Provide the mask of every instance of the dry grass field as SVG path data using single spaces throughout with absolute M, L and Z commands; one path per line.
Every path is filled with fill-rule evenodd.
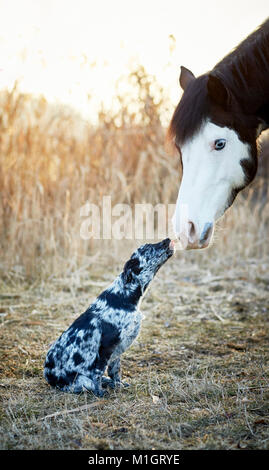
M 103 195 L 112 195 L 112 202 L 166 204 L 175 202 L 179 180 L 177 157 L 165 152 L 165 132 L 159 116 L 166 106 L 162 92 L 142 68 L 128 77 L 136 91 L 135 99 L 118 97 L 119 110 L 116 114 L 100 112 L 98 126 L 92 127 L 66 108 L 53 108 L 43 99 L 20 94 L 16 89 L 0 94 L 1 119 L 0 146 L 0 250 L 0 375 L 1 401 L 0 447 L 7 449 L 269 449 L 269 203 L 266 199 L 266 166 L 262 157 L 258 179 L 249 190 L 239 196 L 235 204 L 218 225 L 213 245 L 201 252 L 177 252 L 155 278 L 142 303 L 142 310 L 145 315 L 140 337 L 122 358 L 123 378 L 131 384 L 130 388 L 110 392 L 109 398 L 97 399 L 92 394 L 70 395 L 51 389 L 43 379 L 43 363 L 49 345 L 90 303 L 118 274 L 127 258 L 141 241 L 85 241 L 80 238 L 80 208 L 88 200 L 98 204 Z

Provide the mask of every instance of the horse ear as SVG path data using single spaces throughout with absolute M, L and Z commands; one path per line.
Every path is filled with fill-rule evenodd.
M 228 91 L 225 86 L 219 78 L 211 74 L 209 74 L 207 85 L 208 93 L 213 102 L 214 102 L 219 105 L 223 108 L 225 109 L 228 107 L 229 97 Z
M 185 90 L 185 89 L 189 83 L 195 79 L 195 77 L 193 73 L 188 69 L 183 66 L 181 66 L 181 71 L 179 79 L 179 82 L 182 89 Z
M 258 138 L 263 131 L 267 129 L 267 125 L 265 121 L 261 119 L 259 119 L 258 124 L 256 128 L 256 138 Z

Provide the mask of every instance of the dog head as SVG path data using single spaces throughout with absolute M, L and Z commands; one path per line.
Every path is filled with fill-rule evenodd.
M 125 286 L 141 286 L 141 293 L 144 293 L 147 287 L 159 269 L 174 253 L 174 242 L 167 238 L 161 242 L 154 244 L 145 244 L 138 248 L 124 266 L 123 274 L 123 278 Z

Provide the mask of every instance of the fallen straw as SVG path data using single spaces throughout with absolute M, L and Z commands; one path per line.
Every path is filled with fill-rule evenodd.
M 38 421 L 42 421 L 48 418 L 52 418 L 56 417 L 60 415 L 63 415 L 75 412 L 83 411 L 90 408 L 98 406 L 101 404 L 105 403 L 105 401 L 103 400 L 99 400 L 99 401 L 89 404 L 84 405 L 80 407 L 75 408 L 68 410 L 64 410 L 53 413 L 45 416 L 38 420 Z

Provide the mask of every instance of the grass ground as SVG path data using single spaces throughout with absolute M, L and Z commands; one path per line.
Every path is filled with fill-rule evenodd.
M 100 206 L 103 196 L 112 195 L 112 204 L 125 203 L 133 209 L 135 203 L 175 204 L 180 177 L 179 156 L 175 151 L 170 155 L 164 151 L 165 131 L 160 116 L 164 114 L 171 117 L 170 105 L 155 79 L 141 66 L 126 79 L 134 93 L 116 97 L 119 111 L 108 113 L 100 110 L 98 126 L 94 127 L 65 108 L 54 108 L 43 98 L 36 98 L 20 93 L 16 86 L 12 91 L 2 90 L 0 94 L 0 189 L 0 386 L 1 390 L 0 429 L 0 448 L 8 449 L 269 449 L 268 313 L 269 309 L 268 190 L 268 133 L 259 167 L 257 185 L 236 200 L 224 223 L 215 236 L 215 244 L 204 252 L 178 253 L 159 272 L 142 304 L 145 319 L 138 340 L 122 358 L 123 378 L 131 383 L 130 388 L 110 393 L 110 397 L 98 401 L 90 393 L 77 396 L 62 393 L 49 387 L 43 378 L 43 363 L 49 345 L 90 303 L 117 274 L 132 251 L 131 242 L 83 241 L 80 235 L 81 222 L 80 209 L 89 201 Z
M 154 280 L 142 304 L 145 317 L 139 339 L 122 358 L 123 378 L 131 384 L 130 388 L 110 393 L 110 397 L 100 400 L 87 393 L 77 396 L 63 393 L 50 388 L 43 378 L 43 363 L 48 346 L 114 277 L 121 267 L 115 264 L 108 272 L 104 262 L 98 263 L 98 270 L 74 273 L 68 278 L 29 283 L 18 274 L 1 281 L 0 296 L 1 372 L 1 448 L 10 449 L 269 449 L 269 370 L 268 366 L 269 306 L 269 259 L 242 258 L 238 261 L 228 257 L 214 263 L 211 257 L 178 252 Z

